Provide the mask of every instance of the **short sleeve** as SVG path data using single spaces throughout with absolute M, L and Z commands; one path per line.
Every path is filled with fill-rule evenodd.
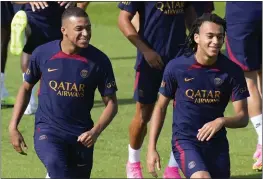
M 240 69 L 241 70 L 236 70 L 235 72 L 235 76 L 233 76 L 231 80 L 232 92 L 232 100 L 233 102 L 236 101 L 244 99 L 250 96 L 249 93 L 246 82 L 243 71 Z
M 99 73 L 100 77 L 99 78 L 98 89 L 102 97 L 103 96 L 108 96 L 113 94 L 118 90 L 117 88 L 116 81 L 114 75 L 114 74 L 110 60 L 107 58 L 103 63 L 100 68 Z
M 141 8 L 143 2 L 135 1 L 121 1 L 118 5 L 118 7 L 122 10 L 126 11 L 134 15 L 134 13 L 135 15 L 138 10 L 139 12 L 140 6 Z
M 30 58 L 29 65 L 27 70 L 25 74 L 24 73 L 24 77 L 25 81 L 26 81 L 31 84 L 36 84 L 39 80 L 41 78 L 41 74 L 39 58 L 37 56 L 37 52 L 33 52 L 32 56 Z
M 169 62 L 165 69 L 163 76 L 162 83 L 161 81 L 161 86 L 159 90 L 159 94 L 160 93 L 163 95 L 172 99 L 175 97 L 175 93 L 177 88 L 177 83 L 175 73 L 175 69 L 172 70 L 171 65 Z

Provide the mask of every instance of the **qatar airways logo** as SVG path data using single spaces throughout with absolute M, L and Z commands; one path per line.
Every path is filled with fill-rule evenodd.
M 184 10 L 185 2 L 167 1 L 169 2 L 156 2 L 156 8 L 162 12 L 167 15 L 173 15 L 180 14 L 184 13 Z
M 49 86 L 52 90 L 56 92 L 58 96 L 71 97 L 84 97 L 85 87 L 85 85 L 83 84 L 78 84 L 74 82 L 65 82 L 63 81 L 59 82 L 54 80 L 50 80 L 52 81 L 49 81 Z
M 220 91 L 208 90 L 199 90 L 191 89 L 187 89 L 185 92 L 186 97 L 191 99 L 195 102 L 193 103 L 202 104 L 206 104 L 219 103 L 220 101 L 220 97 L 221 93 Z

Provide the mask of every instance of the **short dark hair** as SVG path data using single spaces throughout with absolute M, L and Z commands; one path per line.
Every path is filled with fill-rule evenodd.
M 193 54 L 193 53 L 197 51 L 197 45 L 195 41 L 194 40 L 194 35 L 195 33 L 199 33 L 200 27 L 204 22 L 212 22 L 214 23 L 222 26 L 224 30 L 224 34 L 225 36 L 226 28 L 226 21 L 222 18 L 215 14 L 205 13 L 201 16 L 202 17 L 197 18 L 192 25 L 188 36 L 187 37 L 183 48 L 185 49 L 182 49 L 184 54 L 187 56 L 189 56 Z
M 63 12 L 62 17 L 62 21 L 68 18 L 73 16 L 76 17 L 88 17 L 88 15 L 82 8 L 76 7 L 71 7 L 67 9 Z

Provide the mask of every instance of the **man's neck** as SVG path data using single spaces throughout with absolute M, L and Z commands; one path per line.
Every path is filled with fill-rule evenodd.
M 210 57 L 203 53 L 199 51 L 197 51 L 195 55 L 196 61 L 200 64 L 204 66 L 209 66 L 214 64 L 217 60 L 217 56 L 213 57 Z
M 61 42 L 61 49 L 63 53 L 64 51 L 64 53 L 69 55 L 78 54 L 80 50 L 81 49 L 75 46 L 75 45 L 68 41 L 63 39 Z

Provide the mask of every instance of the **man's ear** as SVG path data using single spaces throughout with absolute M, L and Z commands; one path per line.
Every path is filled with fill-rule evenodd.
M 194 35 L 194 41 L 197 43 L 195 44 L 199 44 L 199 39 L 200 35 L 196 33 Z

